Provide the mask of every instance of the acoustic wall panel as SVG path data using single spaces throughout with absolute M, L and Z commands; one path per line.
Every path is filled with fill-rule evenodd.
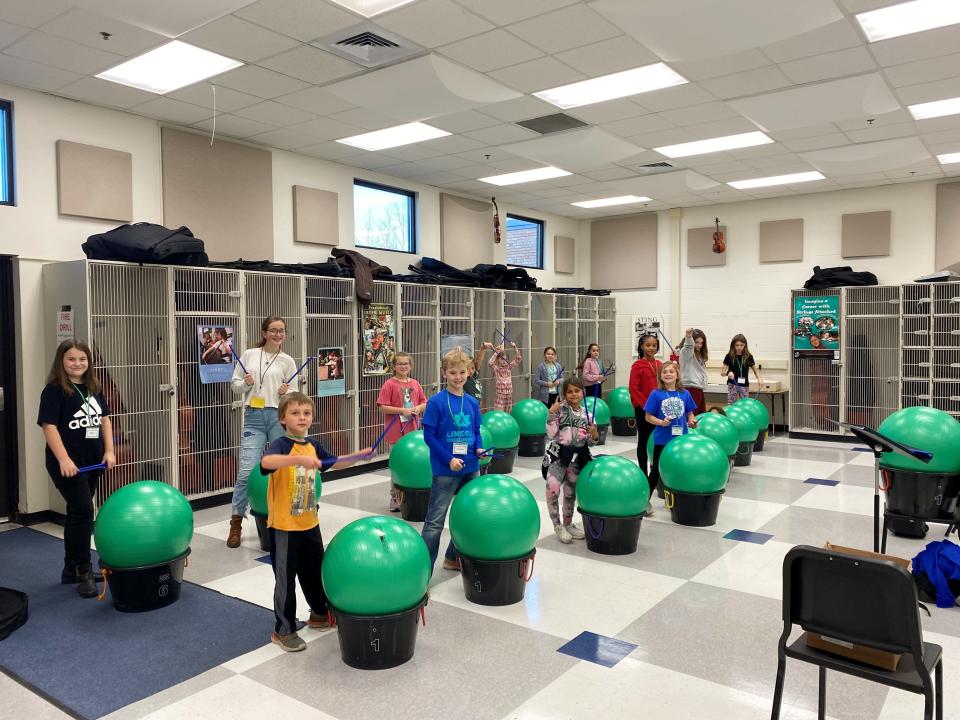
M 640 215 L 593 221 L 591 225 L 591 288 L 620 289 L 657 288 L 657 213 L 648 213 Z
M 66 215 L 128 222 L 133 219 L 132 196 L 133 192 L 132 157 L 130 153 L 58 139 L 56 146 L 58 188 L 58 213 Z
M 575 271 L 576 258 L 575 253 L 575 242 L 574 238 L 556 235 L 555 240 L 554 254 L 555 266 L 554 271 L 558 273 L 573 274 Z
M 477 264 L 493 262 L 494 232 L 492 203 L 441 193 L 441 259 L 457 268 L 471 268 Z M 505 217 L 501 235 L 506 241 Z
M 841 254 L 843 258 L 876 257 L 889 256 L 890 252 L 891 218 L 891 211 L 878 211 L 874 212 L 846 214 L 842 215 L 841 242 Z
M 688 228 L 687 235 L 687 265 L 692 268 L 703 267 L 726 266 L 726 253 L 716 253 L 712 252 L 713 240 L 712 235 L 716 230 L 716 226 L 697 228 Z M 720 226 L 720 230 L 726 235 L 726 226 Z
M 759 262 L 766 263 L 803 261 L 803 232 L 804 222 L 802 218 L 759 222 Z
M 294 242 L 298 242 L 332 246 L 337 246 L 339 241 L 338 193 L 296 185 L 293 188 Z

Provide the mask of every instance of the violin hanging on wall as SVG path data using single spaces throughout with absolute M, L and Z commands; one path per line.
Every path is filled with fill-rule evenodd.
M 495 244 L 501 244 L 501 225 L 498 206 L 494 196 L 491 200 L 495 209 L 493 221 L 494 229 L 494 240 Z
M 721 254 L 726 251 L 726 244 L 725 233 L 720 229 L 719 218 L 715 218 L 716 229 L 712 236 L 713 242 L 712 249 L 714 253 Z

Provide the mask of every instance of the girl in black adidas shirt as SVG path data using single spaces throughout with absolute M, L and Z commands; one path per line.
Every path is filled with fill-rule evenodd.
M 79 473 L 79 469 L 103 463 L 108 469 L 115 465 L 112 430 L 108 407 L 94 372 L 91 351 L 85 343 L 75 340 L 66 340 L 58 347 L 46 386 L 42 392 L 37 423 L 42 427 L 46 445 L 46 467 L 54 483 L 66 502 L 66 521 L 64 531 L 65 558 L 61 580 L 63 584 L 77 583 L 81 597 L 94 597 L 98 594 L 91 566 L 90 544 L 94 521 L 93 499 L 102 470 Z

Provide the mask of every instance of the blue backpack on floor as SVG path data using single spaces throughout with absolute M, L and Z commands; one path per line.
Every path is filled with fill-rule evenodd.
M 957 603 L 955 599 L 960 592 L 960 547 L 947 540 L 929 543 L 912 561 L 912 571 L 919 591 L 935 600 L 938 608 L 953 608 Z

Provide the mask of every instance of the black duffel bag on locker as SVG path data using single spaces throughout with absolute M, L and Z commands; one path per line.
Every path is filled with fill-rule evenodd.
M 183 226 L 174 230 L 151 223 L 134 223 L 120 226 L 104 233 L 90 236 L 81 246 L 88 259 L 122 261 L 140 263 L 197 266 L 207 266 L 209 261 L 205 252 L 203 241 L 194 237 L 190 230 Z

